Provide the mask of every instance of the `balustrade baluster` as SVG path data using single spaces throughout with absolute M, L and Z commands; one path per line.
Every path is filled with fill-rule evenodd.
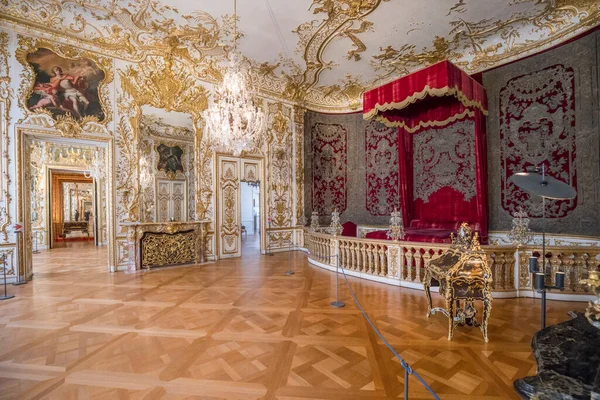
M 430 262 L 432 258 L 432 255 L 431 255 L 429 250 L 428 250 L 424 253 L 423 262 L 423 266 L 425 270 L 428 267 Z M 417 279 L 420 283 L 421 280 L 420 271 L 417 271 Z
M 420 275 L 421 277 L 420 271 L 422 267 L 422 260 L 423 256 L 420 250 L 422 249 L 417 249 L 415 252 L 415 277 L 414 282 L 420 282 Z
M 352 269 L 350 254 L 350 248 L 349 250 L 350 244 L 349 242 L 345 242 L 344 247 L 344 248 L 345 268 L 350 269 Z
M 412 281 L 412 274 L 413 256 L 414 256 L 412 247 L 409 247 L 407 253 L 407 269 L 406 280 L 408 281 Z
M 561 255 L 559 251 L 560 250 L 552 250 L 552 255 L 549 261 L 550 261 L 551 267 L 551 277 L 552 285 L 556 284 L 555 279 L 556 273 L 561 269 L 562 263 Z
M 505 289 L 510 290 L 515 289 L 515 282 L 514 275 L 516 259 L 514 255 L 514 250 L 509 250 L 505 253 L 505 257 L 507 260 L 505 267 Z
M 569 252 L 567 253 L 563 253 L 563 262 L 565 273 L 565 290 L 570 291 L 575 291 L 576 289 L 573 278 L 574 272 L 574 260 L 575 256 L 573 252 Z
M 369 258 L 370 262 L 369 269 L 369 273 L 372 274 L 377 274 L 377 260 L 375 252 L 375 245 L 370 243 L 368 246 Z
M 372 260 L 372 268 L 370 273 L 376 275 L 377 275 L 378 264 L 377 245 L 371 243 L 370 245 L 369 243 L 369 249 L 370 257 Z
M 500 253 L 493 253 L 493 263 L 494 261 L 493 268 L 494 274 L 492 286 L 495 289 L 501 289 L 503 286 L 503 267 L 504 267 L 503 263 L 502 254 Z
M 576 274 L 577 290 L 581 290 L 582 289 L 578 283 L 578 282 L 584 278 L 584 274 L 587 275 L 588 268 L 587 263 L 587 254 L 584 252 L 580 252 L 582 253 L 578 253 L 578 257 L 576 259 Z
M 388 262 L 387 264 L 387 250 L 386 246 L 381 245 L 379 248 L 380 265 L 381 267 L 379 273 L 380 276 L 387 276 L 388 272 L 387 271 Z
M 357 244 L 357 253 L 359 262 L 358 265 L 358 271 L 362 272 L 366 272 L 366 257 L 364 252 L 364 248 L 360 242 L 358 243 Z
M 405 278 L 405 273 L 407 261 L 406 254 L 406 250 L 408 250 L 404 247 L 400 247 L 399 252 L 399 259 L 400 263 L 399 264 L 399 272 L 398 272 L 400 280 L 403 281 Z

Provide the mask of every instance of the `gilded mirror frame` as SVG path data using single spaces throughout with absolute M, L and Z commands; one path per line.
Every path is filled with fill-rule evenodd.
M 136 153 L 140 153 L 139 142 L 141 137 L 140 126 L 142 115 L 142 107 L 146 105 L 169 112 L 173 111 L 191 115 L 194 137 L 194 156 L 196 167 L 193 172 L 198 176 L 204 168 L 208 152 L 207 146 L 202 142 L 202 123 L 201 114 L 208 106 L 208 97 L 206 89 L 194 77 L 193 71 L 189 71 L 189 66 L 173 57 L 172 51 L 178 43 L 172 41 L 170 51 L 163 56 L 150 56 L 142 63 L 135 65 L 129 65 L 123 70 L 119 70 L 120 85 L 124 94 L 128 96 L 131 110 L 128 119 L 136 145 Z M 204 218 L 208 205 L 203 201 L 201 193 L 206 190 L 200 179 L 196 179 L 195 195 L 196 201 L 196 221 Z M 139 179 L 140 171 L 136 166 L 138 180 L 133 198 L 141 203 Z M 138 211 L 137 219 L 141 217 L 141 204 L 137 207 Z

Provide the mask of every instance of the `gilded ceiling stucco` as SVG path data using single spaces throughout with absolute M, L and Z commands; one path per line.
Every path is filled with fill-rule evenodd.
M 470 73 L 481 71 L 555 45 L 597 25 L 600 20 L 600 2 L 596 0 L 448 0 L 432 2 L 388 0 L 301 0 L 292 3 L 282 0 L 270 1 L 282 33 L 285 47 L 279 44 L 276 31 L 263 1 L 246 1 L 238 4 L 240 32 L 239 47 L 252 66 L 253 80 L 265 95 L 286 99 L 315 110 L 338 112 L 360 109 L 362 91 L 444 59 L 449 59 Z M 4 25 L 69 41 L 95 51 L 131 61 L 142 61 L 146 56 L 172 53 L 175 58 L 194 66 L 193 72 L 200 79 L 211 82 L 220 80 L 219 62 L 232 46 L 232 5 L 227 2 L 186 2 L 182 0 L 2 0 L 0 4 L 0 17 Z M 284 56 L 287 47 L 296 50 Z

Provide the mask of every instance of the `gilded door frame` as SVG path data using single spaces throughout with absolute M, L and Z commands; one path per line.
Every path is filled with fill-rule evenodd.
M 55 206 L 53 197 L 54 193 L 54 183 L 55 173 L 60 175 L 66 172 L 77 173 L 83 174 L 85 171 L 79 167 L 65 166 L 50 166 L 44 165 L 46 175 L 49 179 L 47 186 L 45 201 L 47 206 L 46 209 L 46 229 L 49 233 L 47 237 L 49 240 L 48 250 L 54 248 L 54 230 L 53 223 L 54 225 L 53 216 L 54 218 L 53 210 Z M 99 194 L 96 188 L 96 180 L 91 177 L 91 181 L 93 188 L 93 198 L 94 206 L 100 199 L 97 198 Z M 74 178 L 76 181 L 89 180 L 84 177 L 83 179 Z M 94 229 L 97 230 L 97 222 L 93 222 L 95 223 Z M 97 235 L 94 231 L 95 239 L 96 244 Z M 98 215 L 94 215 L 94 219 L 98 219 Z M 62 181 L 63 179 L 58 178 L 57 181 Z
M 246 155 L 235 157 L 230 154 L 222 153 L 215 153 L 214 159 L 215 164 L 214 168 L 215 174 L 215 186 L 214 190 L 215 196 L 215 255 L 217 259 L 226 258 L 243 257 L 241 249 L 241 234 L 238 226 L 236 239 L 239 247 L 239 253 L 222 255 L 222 235 L 223 229 L 221 223 L 221 196 L 222 185 L 221 180 L 221 159 L 225 158 L 231 160 L 236 160 L 237 164 L 237 173 L 235 205 L 236 213 L 236 219 L 241 225 L 241 181 L 248 180 L 241 178 L 244 177 L 244 160 L 250 164 L 257 164 L 260 170 L 258 179 L 260 182 L 260 224 L 261 228 L 260 237 L 260 250 L 261 254 L 265 254 L 266 232 L 267 228 L 266 221 L 267 216 L 266 207 L 266 181 L 265 158 L 257 155 Z
M 114 141 L 112 137 L 89 135 L 82 133 L 74 137 L 64 137 L 59 130 L 39 128 L 20 125 L 15 127 L 16 149 L 16 192 L 17 196 L 16 209 L 17 221 L 23 222 L 23 232 L 18 238 L 19 243 L 17 243 L 19 276 L 29 280 L 33 274 L 32 265 L 32 254 L 33 250 L 30 209 L 32 205 L 28 202 L 31 184 L 24 164 L 28 157 L 25 152 L 28 148 L 29 139 L 33 138 L 56 143 L 68 143 L 88 145 L 105 148 L 105 170 L 106 178 L 105 187 L 107 216 L 108 272 L 116 272 L 117 257 L 115 252 L 116 234 L 115 226 L 116 218 L 114 205 L 115 189 L 113 185 L 114 173 L 113 169 L 114 151 Z

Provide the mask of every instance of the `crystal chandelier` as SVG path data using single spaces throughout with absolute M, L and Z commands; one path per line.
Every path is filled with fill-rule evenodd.
M 103 151 L 99 148 L 94 149 L 93 157 L 91 163 L 90 169 L 84 170 L 84 176 L 87 178 L 92 178 L 98 180 L 104 178 L 103 165 Z
M 252 88 L 249 83 L 249 69 L 244 66 L 243 58 L 236 48 L 237 38 L 237 26 L 236 1 L 234 0 L 234 48 L 229 53 L 221 85 L 216 87 L 214 91 L 213 103 L 201 114 L 204 118 L 209 139 L 216 151 L 232 152 L 235 157 L 245 150 L 250 150 L 260 145 L 265 127 L 265 115 L 254 103 L 252 99 Z

